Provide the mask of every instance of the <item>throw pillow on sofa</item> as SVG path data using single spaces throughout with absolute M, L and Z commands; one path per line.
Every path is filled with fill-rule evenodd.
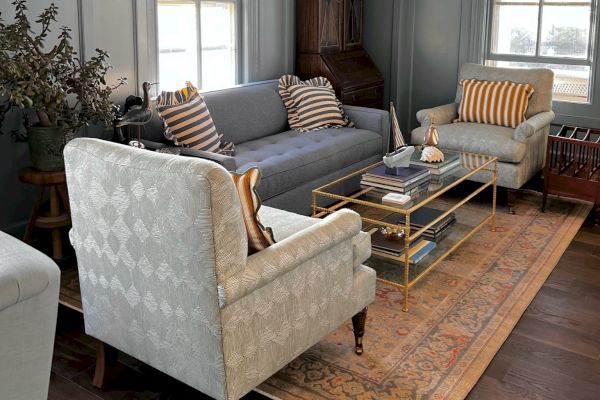
M 310 79 L 306 81 L 301 81 L 298 77 L 291 75 L 283 75 L 279 81 L 279 93 L 283 101 L 288 113 L 288 121 L 291 128 L 300 132 L 304 132 L 329 128 L 351 127 L 355 126 L 344 111 L 341 102 L 336 98 L 334 89 L 328 80 L 323 77 L 318 77 Z
M 458 111 L 459 116 L 457 122 L 472 122 L 504 126 L 512 128 L 516 128 L 521 123 L 525 120 L 525 113 L 527 109 L 530 98 L 534 91 L 532 84 L 521 84 L 509 81 L 483 81 L 472 79 L 467 80 L 462 80 L 458 83 L 463 86 L 463 92 Z
M 191 100 L 193 96 L 197 95 L 198 92 L 196 87 L 189 81 L 186 81 L 184 88 L 172 92 L 166 91 L 161 91 L 161 94 L 157 97 L 156 102 L 156 106 L 167 106 L 180 104 Z
M 266 248 L 275 243 L 274 236 L 271 228 L 265 228 L 259 220 L 258 213 L 261 206 L 261 202 L 256 190 L 260 182 L 261 174 L 259 167 L 252 167 L 241 174 L 230 172 L 235 187 L 239 195 L 245 227 L 247 233 L 249 254 L 252 254 Z
M 221 138 L 217 131 L 206 104 L 202 96 L 199 95 L 197 89 L 188 81 L 185 88 L 172 92 L 163 91 L 158 97 L 156 101 L 157 109 L 165 125 L 165 137 L 173 142 L 177 145 L 187 147 L 195 150 L 199 150 L 211 152 L 220 152 L 222 147 Z

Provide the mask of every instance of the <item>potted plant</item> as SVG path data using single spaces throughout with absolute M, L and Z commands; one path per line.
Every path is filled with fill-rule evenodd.
M 51 31 L 50 26 L 56 19 L 58 7 L 52 4 L 42 12 L 36 20 L 38 33 L 34 33 L 26 13 L 26 0 L 17 0 L 12 3 L 15 8 L 15 20 L 10 25 L 0 18 L 0 127 L 7 114 L 16 109 L 22 111 L 24 132 L 20 129 L 11 132 L 16 141 L 28 141 L 33 166 L 42 171 L 59 171 L 65 169 L 62 152 L 65 144 L 79 133 L 80 128 L 91 123 L 102 123 L 109 125 L 114 119 L 116 110 L 110 99 L 112 92 L 127 81 L 121 77 L 113 87 L 106 84 L 105 77 L 111 67 L 108 63 L 109 54 L 97 48 L 95 55 L 88 60 L 80 60 L 71 42 L 70 29 L 62 26 L 56 45 L 48 49 L 43 46 Z

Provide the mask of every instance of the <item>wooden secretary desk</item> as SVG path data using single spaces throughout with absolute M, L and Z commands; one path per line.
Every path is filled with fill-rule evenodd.
M 323 76 L 330 80 L 336 91 L 336 94 L 343 104 L 362 106 L 383 109 L 384 83 L 383 77 L 362 45 L 363 35 L 363 20 L 364 0 L 296 0 L 296 72 L 299 77 L 306 79 L 317 76 Z

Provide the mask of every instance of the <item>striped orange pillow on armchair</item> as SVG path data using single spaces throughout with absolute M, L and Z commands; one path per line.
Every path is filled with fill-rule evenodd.
M 509 81 L 482 81 L 474 79 L 462 80 L 458 83 L 463 86 L 463 91 L 461 101 L 458 110 L 458 122 L 473 122 L 504 126 L 512 128 L 516 128 L 519 124 L 525 120 L 525 113 L 528 107 L 529 99 L 535 90 L 531 84 L 522 84 Z

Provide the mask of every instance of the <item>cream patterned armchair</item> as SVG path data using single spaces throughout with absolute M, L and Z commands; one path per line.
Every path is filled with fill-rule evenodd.
M 206 160 L 161 154 L 93 139 L 75 139 L 64 149 L 73 225 L 70 235 L 77 255 L 86 332 L 106 344 L 131 355 L 217 399 L 238 399 L 353 316 L 358 351 L 361 345 L 365 314 L 361 311 L 375 298 L 375 272 L 360 264 L 370 256 L 370 237 L 361 231 L 361 221 L 357 214 L 347 210 L 338 212 L 321 221 L 266 207 L 261 208 L 262 223 L 273 228 L 277 243 L 253 255 L 247 256 L 247 240 L 238 197 L 229 173 L 218 164 Z M 114 356 L 110 346 L 100 346 L 99 356 L 106 361 Z M 101 385 L 105 366 L 98 364 L 95 384 Z
M 546 146 L 550 125 L 555 116 L 552 107 L 553 72 L 548 69 L 519 69 L 488 67 L 476 64 L 463 64 L 459 74 L 459 80 L 472 79 L 495 81 L 509 80 L 518 83 L 530 83 L 535 91 L 531 97 L 525 116 L 526 120 L 515 129 L 500 126 L 466 122 L 452 123 L 458 115 L 458 108 L 462 95 L 462 86 L 458 85 L 455 102 L 429 109 L 420 110 L 417 114 L 417 120 L 421 123 L 421 127 L 412 130 L 412 144 L 422 144 L 428 127 L 433 120 L 438 127 L 440 147 L 444 149 L 492 155 L 499 159 L 498 185 L 510 189 L 518 189 L 523 185 L 537 172 L 543 168 Z M 490 179 L 486 171 L 474 176 L 474 180 L 484 182 Z

